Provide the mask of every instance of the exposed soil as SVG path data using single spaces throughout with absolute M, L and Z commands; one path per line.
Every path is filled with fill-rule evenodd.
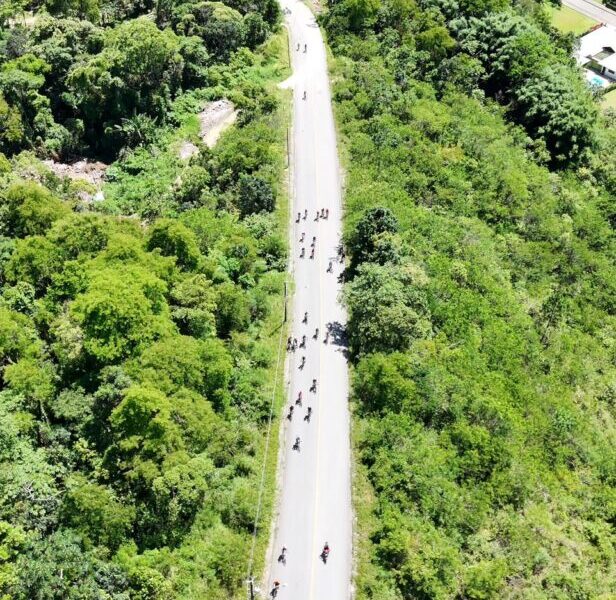
M 108 165 L 99 161 L 92 161 L 87 159 L 83 159 L 70 163 L 66 163 L 58 162 L 50 159 L 42 161 L 44 165 L 50 169 L 53 173 L 59 177 L 66 177 L 72 180 L 84 180 L 98 188 L 102 186 Z
M 224 130 L 232 124 L 237 119 L 237 112 L 231 102 L 225 99 L 209 103 L 198 115 L 200 125 L 200 136 L 203 142 L 209 147 L 213 147 Z M 197 146 L 189 141 L 184 141 L 179 150 L 179 155 L 181 159 L 187 159 L 194 155 L 198 150 Z

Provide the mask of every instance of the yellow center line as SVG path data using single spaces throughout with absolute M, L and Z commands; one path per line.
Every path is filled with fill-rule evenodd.
M 321 393 L 322 383 L 321 378 L 323 354 L 320 340 L 317 338 L 319 361 L 317 384 L 317 446 L 315 490 L 315 507 L 313 521 L 313 534 L 312 555 L 310 585 L 310 599 L 314 598 L 314 585 L 315 569 L 317 554 L 317 541 L 316 541 L 319 506 L 319 477 L 320 457 L 321 421 L 320 417 Z M 316 123 L 314 109 L 311 109 L 312 119 L 313 148 L 315 176 L 316 200 L 316 209 L 318 212 L 319 190 L 319 184 L 316 136 Z M 321 254 L 319 250 L 317 254 L 318 279 L 319 317 L 318 323 L 321 333 L 323 333 L 323 329 L 322 325 L 323 321 L 322 309 L 323 305 L 322 296 L 322 283 Z M 317 236 L 317 243 L 315 246 L 315 251 L 320 247 L 320 236 Z

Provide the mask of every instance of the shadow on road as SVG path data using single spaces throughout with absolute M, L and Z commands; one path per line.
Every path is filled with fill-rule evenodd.
M 331 340 L 331 344 L 342 347 L 346 350 L 348 347 L 348 342 L 345 328 L 341 323 L 337 321 L 333 321 L 328 324 L 330 333 Z

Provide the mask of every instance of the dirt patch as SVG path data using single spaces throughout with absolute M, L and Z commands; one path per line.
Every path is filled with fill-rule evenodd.
M 59 177 L 66 177 L 72 180 L 83 180 L 98 188 L 102 187 L 108 165 L 99 161 L 91 161 L 86 159 L 82 159 L 71 163 L 63 163 L 52 160 L 46 160 L 42 161 L 44 165 L 50 169 L 53 173 Z
M 200 133 L 201 137 L 205 144 L 211 147 L 216 143 L 222 132 L 236 120 L 237 116 L 237 112 L 231 102 L 223 99 L 213 102 L 198 115 L 201 127 Z
M 210 103 L 197 115 L 200 123 L 200 136 L 203 142 L 210 148 L 214 146 L 222 133 L 225 129 L 235 122 L 237 115 L 237 111 L 232 103 L 225 99 L 221 99 Z M 179 154 L 180 158 L 185 160 L 197 153 L 198 149 L 192 142 L 184 141 L 180 147 Z
M 179 158 L 182 160 L 187 160 L 198 152 L 198 147 L 193 143 L 188 141 L 184 141 L 181 145 L 179 149 Z
M 20 16 L 13 18 L 8 19 L 8 25 L 12 28 L 16 26 L 20 26 L 29 27 L 33 26 L 38 20 L 38 15 L 35 15 L 31 12 L 23 12 Z
M 79 191 L 77 195 L 82 201 L 86 202 L 99 201 L 104 200 L 104 195 L 102 189 L 108 165 L 99 161 L 92 161 L 87 159 L 83 159 L 70 163 L 65 163 L 59 162 L 49 159 L 41 162 L 56 175 L 61 178 L 67 178 L 73 181 L 81 181 L 90 184 L 94 189 L 90 191 L 83 190 Z

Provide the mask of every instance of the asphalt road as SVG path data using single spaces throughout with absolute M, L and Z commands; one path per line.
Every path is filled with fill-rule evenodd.
M 285 417 L 282 481 L 267 592 L 271 591 L 276 579 L 282 584 L 276 598 L 298 600 L 347 600 L 350 596 L 352 529 L 348 395 L 348 374 L 344 343 L 345 312 L 339 302 L 340 285 L 337 279 L 343 268 L 337 254 L 341 230 L 341 185 L 325 49 L 320 31 L 310 10 L 300 0 L 281 0 L 290 36 L 294 94 L 292 169 L 293 173 L 292 254 L 295 292 L 291 333 L 300 343 L 306 335 L 306 346 L 289 353 L 289 397 L 285 414 L 294 406 L 292 420 Z M 330 544 L 330 554 L 326 564 L 319 558 L 326 541 Z M 328 218 L 315 220 L 316 212 L 326 208 L 330 212 Z M 287 548 L 285 563 L 278 560 L 283 546 Z M 299 451 L 292 448 L 296 438 L 300 439 Z M 323 338 L 329 326 L 331 330 L 327 344 Z M 316 392 L 309 391 L 314 378 L 317 384 Z M 313 408 L 310 420 L 305 419 L 308 407 Z M 295 402 L 301 391 L 301 406 Z M 314 257 L 310 259 L 314 237 Z M 333 272 L 327 272 L 331 260 Z
M 616 26 L 616 12 L 590 0 L 562 0 L 563 4 L 589 17 L 601 22 Z

